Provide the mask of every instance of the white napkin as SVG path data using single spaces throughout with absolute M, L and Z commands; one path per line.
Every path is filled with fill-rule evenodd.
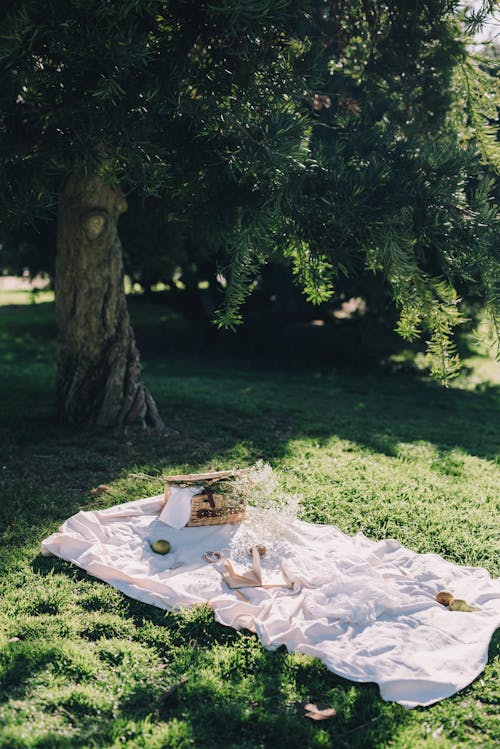
M 158 520 L 176 529 L 180 529 L 186 526 L 189 520 L 191 511 L 191 501 L 193 496 L 199 493 L 204 489 L 200 486 L 194 487 L 172 487 L 168 501 L 159 516 Z

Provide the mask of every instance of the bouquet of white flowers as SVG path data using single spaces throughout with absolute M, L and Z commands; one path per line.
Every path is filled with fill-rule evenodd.
M 290 533 L 290 521 L 296 518 L 300 502 L 300 496 L 287 494 L 281 491 L 279 478 L 270 465 L 261 460 L 251 468 L 246 471 L 244 475 L 235 477 L 231 482 L 234 491 L 237 495 L 245 487 L 248 493 L 248 510 L 246 519 L 241 524 L 232 539 L 231 546 L 231 553 L 234 558 L 244 558 L 254 546 L 264 547 L 268 553 L 274 552 L 280 554 L 286 545 L 285 535 Z

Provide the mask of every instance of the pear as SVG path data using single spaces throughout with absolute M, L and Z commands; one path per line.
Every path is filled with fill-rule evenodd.
M 449 611 L 457 611 L 470 612 L 477 611 L 477 608 L 469 605 L 465 600 L 461 599 L 454 599 L 451 593 L 444 591 L 440 591 L 436 596 L 436 600 L 443 605 L 448 607 Z
M 152 550 L 156 553 L 164 555 L 168 554 L 171 550 L 171 545 L 169 541 L 164 539 L 160 539 L 153 542 L 150 542 L 150 546 Z
M 452 611 L 456 611 L 471 612 L 476 611 L 478 609 L 468 604 L 465 600 L 461 599 L 453 599 L 449 604 L 449 609 Z

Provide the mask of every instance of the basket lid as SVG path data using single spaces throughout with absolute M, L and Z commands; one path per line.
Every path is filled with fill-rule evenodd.
M 225 478 L 246 474 L 252 469 L 233 469 L 229 470 L 214 471 L 203 473 L 197 473 L 181 475 L 170 475 L 162 477 L 165 482 L 170 483 L 194 483 L 208 481 L 216 481 Z

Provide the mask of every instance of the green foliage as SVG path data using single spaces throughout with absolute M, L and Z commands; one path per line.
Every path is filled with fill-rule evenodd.
M 255 235 L 249 235 L 249 231 L 241 232 L 236 231 L 234 238 L 234 251 L 231 258 L 229 289 L 226 295 L 224 305 L 218 312 L 215 321 L 218 327 L 235 330 L 238 325 L 243 321 L 240 310 L 246 298 L 251 292 L 251 285 L 260 264 L 253 245 Z
M 333 287 L 333 268 L 331 263 L 324 254 L 317 256 L 313 254 L 310 245 L 303 241 L 299 241 L 294 244 L 292 242 L 285 252 L 285 256 L 291 257 L 293 265 L 293 271 L 303 285 L 305 295 L 308 301 L 314 304 L 318 305 L 329 300 L 332 296 L 334 292 Z
M 500 144 L 498 138 L 498 114 L 500 107 L 500 79 L 498 75 L 498 62 L 492 71 L 487 69 L 493 64 L 490 58 L 476 54 L 470 56 L 456 68 L 454 83 L 463 96 L 459 101 L 463 106 L 463 116 L 470 118 L 470 127 L 466 128 L 462 138 L 474 140 L 479 150 L 484 164 L 492 167 L 496 175 L 500 174 Z
M 19 228 L 54 216 L 60 179 L 75 171 L 94 172 L 131 195 L 131 205 L 142 204 L 141 223 L 130 217 L 130 265 L 138 279 L 170 281 L 180 268 L 218 266 L 227 281 L 226 297 L 216 317 L 217 325 L 233 328 L 241 322 L 243 303 L 258 283 L 258 272 L 266 262 L 285 257 L 309 301 L 319 304 L 333 295 L 333 284 L 371 272 L 383 278 L 401 315 L 398 330 L 408 339 L 426 336 L 433 370 L 444 382 L 457 372 L 453 329 L 462 322 L 461 299 L 488 306 L 490 319 L 498 320 L 499 220 L 495 204 L 500 156 L 497 134 L 499 91 L 494 58 L 468 52 L 469 35 L 485 21 L 489 3 L 472 13 L 461 9 L 458 0 L 391 3 L 271 0 L 224 0 L 220 2 L 117 1 L 5 0 L 0 11 L 0 221 L 10 226 L 2 256 L 18 252 Z M 25 247 L 37 245 L 31 236 Z

